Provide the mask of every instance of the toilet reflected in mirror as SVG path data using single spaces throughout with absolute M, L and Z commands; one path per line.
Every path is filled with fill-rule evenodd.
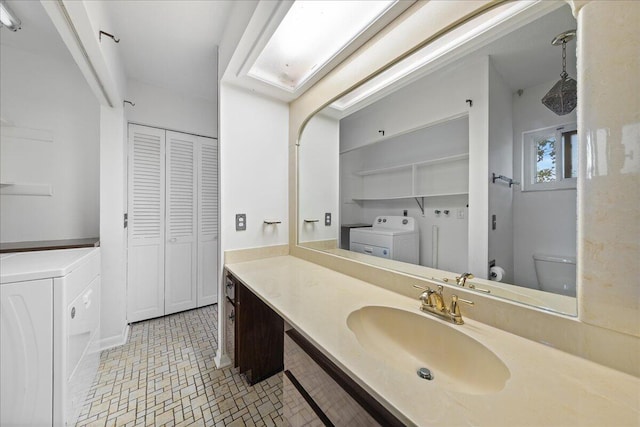
M 533 254 L 535 270 L 539 288 L 544 291 L 575 297 L 576 295 L 576 259 L 573 257 L 568 257 L 540 254 Z

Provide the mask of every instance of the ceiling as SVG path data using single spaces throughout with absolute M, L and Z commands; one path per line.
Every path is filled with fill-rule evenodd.
M 102 7 L 113 27 L 102 29 L 113 34 L 122 41 L 118 44 L 127 78 L 165 88 L 188 96 L 216 101 L 217 51 L 234 10 L 235 0 L 167 0 L 159 1 L 137 0 L 111 0 L 102 2 Z M 550 44 L 551 39 L 558 33 L 577 26 L 568 5 L 548 14 L 476 50 L 472 55 L 490 55 L 496 69 L 514 91 L 557 78 L 561 70 L 561 49 Z M 38 53 L 72 60 L 69 53 L 39 1 L 7 0 L 9 5 L 23 22 L 22 29 L 15 33 L 5 30 L 0 31 L 0 43 Z M 284 96 L 246 77 L 236 83 L 277 98 Z M 570 75 L 575 75 L 575 42 L 569 44 L 568 69 Z M 261 37 L 269 39 L 263 30 Z M 288 101 L 296 97 L 288 94 Z
M 357 89 L 338 100 L 349 106 L 340 108 L 335 103 L 324 110 L 325 114 L 338 119 L 348 116 L 402 88 L 420 79 L 426 79 L 446 73 L 449 67 L 455 68 L 462 62 L 474 58 L 488 56 L 507 86 L 514 92 L 554 80 L 559 80 L 561 69 L 562 48 L 550 44 L 553 38 L 564 31 L 577 28 L 577 24 L 569 6 L 550 2 L 538 2 L 525 7 L 523 11 L 506 20 L 502 20 L 483 33 L 456 45 L 403 77 L 380 88 L 375 93 L 365 94 Z M 575 40 L 567 44 L 567 71 L 570 76 L 576 77 L 576 44 Z M 436 51 L 442 46 L 447 44 L 446 36 L 422 48 L 427 53 Z M 456 34 L 464 34 L 479 24 L 471 21 L 467 28 L 463 26 L 449 34 L 455 40 Z M 384 73 L 377 78 L 384 81 Z M 374 80 L 369 85 L 375 86 Z M 392 75 L 394 70 L 388 70 Z
M 198 1 L 190 0 L 169 0 L 157 1 L 135 0 L 111 0 L 103 2 L 103 7 L 113 27 L 104 30 L 114 35 L 122 41 L 118 44 L 126 73 L 128 78 L 169 89 L 193 97 L 216 101 L 217 64 L 216 55 L 235 2 L 231 0 Z
M 516 30 L 476 51 L 474 55 L 486 55 L 491 57 L 493 65 L 503 78 L 506 84 L 514 91 L 527 88 L 553 80 L 558 80 L 562 70 L 562 49 L 558 46 L 553 46 L 551 42 L 555 36 L 567 30 L 576 29 L 577 24 L 568 4 Z M 576 74 L 576 40 L 567 44 L 567 72 L 575 78 Z

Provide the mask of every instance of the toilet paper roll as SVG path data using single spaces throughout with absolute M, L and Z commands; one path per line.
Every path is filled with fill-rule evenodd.
M 490 280 L 500 282 L 503 278 L 505 274 L 505 270 L 499 266 L 495 266 L 490 268 Z

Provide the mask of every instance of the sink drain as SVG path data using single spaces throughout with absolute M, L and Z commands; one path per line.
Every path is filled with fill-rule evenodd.
M 417 373 L 419 377 L 428 380 L 433 380 L 434 377 L 432 373 L 428 368 L 423 367 L 419 369 L 418 369 Z

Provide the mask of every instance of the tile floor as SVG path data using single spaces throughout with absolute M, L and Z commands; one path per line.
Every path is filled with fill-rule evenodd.
M 97 374 L 79 418 L 77 426 L 181 426 L 191 425 L 214 426 L 265 426 L 282 425 L 282 377 L 281 373 L 253 386 L 248 386 L 246 379 L 233 368 L 216 369 L 213 360 L 217 343 L 217 304 L 132 325 L 129 340 L 125 345 L 102 352 Z

